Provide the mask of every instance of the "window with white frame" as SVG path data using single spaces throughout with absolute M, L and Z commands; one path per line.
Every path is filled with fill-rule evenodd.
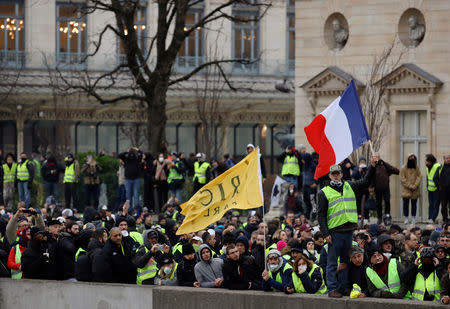
M 23 1 L 15 0 L 17 1 L 0 1 L 0 64 L 6 66 L 22 66 L 24 61 L 24 8 Z
M 147 50 L 146 49 L 147 27 L 147 16 L 146 12 L 147 8 L 142 6 L 137 8 L 134 17 L 134 25 L 133 27 L 136 32 L 136 36 L 138 41 L 138 47 L 143 51 Z M 124 41 L 119 38 L 118 41 L 118 51 L 120 63 L 126 63 L 126 53 Z M 130 29 L 124 29 L 124 36 L 128 35 Z
M 68 64 L 66 65 L 81 64 L 85 60 L 87 48 L 87 28 L 86 15 L 83 11 L 82 5 L 67 3 L 57 3 L 56 8 L 57 9 L 56 16 L 56 27 L 57 31 L 56 48 L 57 60 L 58 64 Z
M 257 6 L 245 5 L 235 5 L 232 12 L 234 20 L 232 28 L 232 40 L 233 44 L 232 51 L 232 55 L 233 59 L 242 59 L 250 61 L 254 61 L 258 59 L 259 55 L 259 47 L 260 43 L 259 32 L 259 22 L 256 20 L 259 15 L 259 9 Z M 256 63 L 248 64 L 235 63 L 234 68 L 236 70 L 243 71 L 240 73 L 255 73 L 258 69 L 258 64 Z M 254 0 L 253 3 L 257 2 Z
M 179 70 L 187 69 L 191 70 L 204 62 L 204 49 L 203 28 L 198 27 L 195 31 L 191 32 L 189 36 L 183 42 L 178 54 L 176 66 L 178 71 Z M 203 8 L 192 8 L 187 12 L 185 26 L 184 30 L 187 31 L 193 27 L 202 19 L 203 15 Z

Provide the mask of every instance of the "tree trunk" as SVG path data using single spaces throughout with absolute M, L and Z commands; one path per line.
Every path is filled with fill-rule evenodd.
M 148 128 L 147 132 L 149 151 L 155 156 L 157 156 L 159 152 L 166 153 L 167 149 L 165 131 L 166 124 L 167 120 L 166 112 L 166 94 L 168 86 L 168 82 L 161 81 L 156 84 L 153 90 L 151 95 L 147 96 L 147 107 L 148 105 L 147 114 L 147 128 Z

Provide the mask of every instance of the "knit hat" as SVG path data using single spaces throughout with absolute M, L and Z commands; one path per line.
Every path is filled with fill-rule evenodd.
M 71 209 L 67 208 L 62 211 L 62 216 L 71 217 L 73 216 L 73 211 Z
M 31 238 L 32 240 L 35 236 L 36 235 L 40 233 L 43 233 L 44 231 L 38 227 L 37 226 L 33 226 L 32 228 L 31 226 L 30 233 Z
M 184 255 L 188 255 L 194 253 L 195 253 L 194 247 L 189 243 L 187 243 L 182 246 L 182 254 Z
M 236 240 L 236 243 L 242 243 L 245 247 L 247 252 L 249 249 L 249 242 L 247 238 L 248 237 L 243 236 L 239 236 Z
M 357 254 L 364 254 L 364 249 L 358 246 L 352 246 L 352 248 L 350 250 L 349 256 L 351 257 Z
M 117 227 L 119 226 L 121 222 L 126 222 L 128 226 L 128 221 L 126 217 L 121 216 L 119 217 L 118 217 L 116 221 L 116 225 Z
M 279 251 L 275 249 L 271 249 L 267 254 L 267 258 L 269 258 L 273 256 L 278 257 L 278 258 L 282 256 L 281 255 L 280 251 Z
M 288 244 L 284 241 L 281 240 L 277 242 L 277 250 L 280 251 Z

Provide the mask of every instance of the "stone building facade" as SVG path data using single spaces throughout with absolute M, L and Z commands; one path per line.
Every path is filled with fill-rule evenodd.
M 387 1 L 383 0 L 319 0 L 315 1 L 296 1 L 296 23 L 295 132 L 297 142 L 307 143 L 303 128 L 335 98 L 343 91 L 352 78 L 358 81 L 358 90 L 362 98 L 374 61 L 374 57 L 379 55 L 394 42 L 393 59 L 401 55 L 400 61 L 377 81 L 386 84 L 386 90 L 382 98 L 384 107 L 386 132 L 380 151 L 382 158 L 393 165 L 400 168 L 409 153 L 415 153 L 419 159 L 422 175 L 422 196 L 419 201 L 419 216 L 428 218 L 428 203 L 426 195 L 426 182 L 424 160 L 425 153 L 433 153 L 441 163 L 444 155 L 450 152 L 449 124 L 450 118 L 450 57 L 450 29 L 449 25 L 450 2 L 445 0 L 427 1 L 412 0 L 408 1 L 400 0 Z M 392 216 L 401 217 L 400 185 L 398 176 L 391 176 L 391 198 Z M 336 33 L 344 28 L 344 32 Z
M 91 41 L 98 40 L 98 34 L 107 23 L 116 24 L 111 14 L 98 12 L 86 16 L 69 10 L 74 5 L 83 5 L 83 1 L 65 1 L 13 0 L 0 2 L 0 65 L 3 76 L 0 80 L 0 147 L 5 152 L 37 151 L 44 152 L 56 144 L 62 145 L 64 151 L 80 152 L 105 150 L 109 152 L 121 152 L 133 145 L 123 128 L 145 127 L 146 111 L 129 102 L 107 105 L 101 105 L 92 98 L 82 93 L 67 95 L 56 94 L 51 86 L 61 82 L 54 69 L 57 65 L 66 78 L 74 78 L 76 72 L 86 71 L 93 75 L 107 71 L 123 60 L 123 47 L 112 33 L 106 33 L 100 51 L 85 63 L 81 63 L 81 59 L 94 48 Z M 245 153 L 245 146 L 249 143 L 260 145 L 271 162 L 271 172 L 279 172 L 272 158 L 282 151 L 276 139 L 280 134 L 293 136 L 294 124 L 294 95 L 275 90 L 275 82 L 294 76 L 295 20 L 294 1 L 279 0 L 272 3 L 272 7 L 257 25 L 237 25 L 228 20 L 220 20 L 201 33 L 195 33 L 180 51 L 174 70 L 176 75 L 186 74 L 205 60 L 209 53 L 218 53 L 221 58 L 229 59 L 245 57 L 251 60 L 260 59 L 256 64 L 244 67 L 230 65 L 225 67 L 234 86 L 245 90 L 234 92 L 223 87 L 219 103 L 223 109 L 226 121 L 218 128 L 220 141 L 220 154 L 228 153 L 239 157 Z M 203 86 L 204 77 L 200 74 L 183 83 L 169 89 L 167 111 L 168 123 L 166 132 L 169 151 L 197 152 L 200 121 L 197 105 L 199 89 Z M 144 44 L 149 44 L 156 28 L 157 14 L 157 5 L 155 1 L 141 1 L 143 7 L 137 14 L 135 27 Z M 207 13 L 225 1 L 219 0 L 207 0 L 188 13 L 187 27 L 202 15 Z M 112 95 L 124 93 L 129 90 L 131 80 L 125 75 L 115 87 L 104 91 Z M 230 14 L 254 14 L 239 7 L 228 8 Z M 146 148 L 144 140 L 141 148 Z

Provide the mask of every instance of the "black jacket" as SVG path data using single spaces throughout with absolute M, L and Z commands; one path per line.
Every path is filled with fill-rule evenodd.
M 57 271 L 58 269 L 57 279 L 64 280 L 75 277 L 75 255 L 77 251 L 77 247 L 75 245 L 74 240 L 74 236 L 67 232 L 61 232 L 58 241 L 56 253 L 57 257 Z
M 132 263 L 132 257 L 137 245 L 131 237 L 127 236 L 122 238 L 122 248 L 118 246 L 109 239 L 108 239 L 103 248 L 101 253 L 98 257 L 98 259 L 94 259 L 94 276 L 97 282 L 127 283 L 132 284 L 136 283 L 137 270 L 136 266 Z
M 237 261 L 231 260 L 227 258 L 224 262 L 222 271 L 224 279 L 223 286 L 226 288 L 234 290 L 245 290 L 249 289 L 256 290 L 261 290 L 261 276 L 258 276 L 257 271 L 258 273 L 253 257 L 244 256 L 240 256 L 240 259 Z M 251 287 L 249 286 L 251 281 Z
M 128 179 L 135 179 L 140 178 L 142 170 L 142 152 L 140 151 L 134 151 L 124 152 L 119 155 L 119 158 L 123 160 L 124 162 L 125 174 L 125 178 Z
M 59 178 L 59 174 L 63 171 L 63 168 L 57 164 L 56 159 L 53 157 L 49 157 L 42 165 L 41 170 L 41 174 L 44 181 L 51 182 L 58 182 Z M 54 171 L 53 173 L 50 171 Z
M 0 277 L 10 277 L 10 271 L 7 267 L 7 262 L 9 254 L 9 245 L 3 241 L 0 240 Z
M 40 242 L 31 241 L 28 247 L 24 251 L 21 258 L 21 267 L 23 275 L 23 278 L 32 279 L 49 279 L 49 275 L 51 272 L 50 267 L 49 257 L 45 253 L 49 254 L 46 243 L 41 244 Z
M 192 260 L 187 260 L 183 258 L 183 261 L 178 265 L 177 269 L 177 273 L 178 285 L 182 286 L 186 286 L 193 287 L 193 283 L 197 281 L 195 275 L 194 268 L 197 262 L 197 255 L 194 256 L 196 257 Z
M 352 223 L 348 222 L 329 231 L 327 221 L 328 201 L 322 189 L 318 194 L 318 219 L 320 227 L 320 231 L 324 234 L 324 237 L 326 237 L 332 232 L 349 232 L 355 230 L 357 227 L 357 223 Z M 375 170 L 370 165 L 366 176 L 362 179 L 355 181 L 347 181 L 355 193 L 356 195 L 356 191 L 366 188 L 369 184 L 374 174 Z M 343 185 L 339 187 L 329 185 L 334 189 L 342 194 L 343 190 Z
M 92 275 L 92 281 L 95 282 L 102 282 L 102 272 L 101 272 L 103 269 L 101 264 L 102 262 L 102 250 L 104 246 L 104 244 L 95 239 L 92 239 L 89 244 L 88 247 L 88 255 L 90 263 L 90 271 Z

